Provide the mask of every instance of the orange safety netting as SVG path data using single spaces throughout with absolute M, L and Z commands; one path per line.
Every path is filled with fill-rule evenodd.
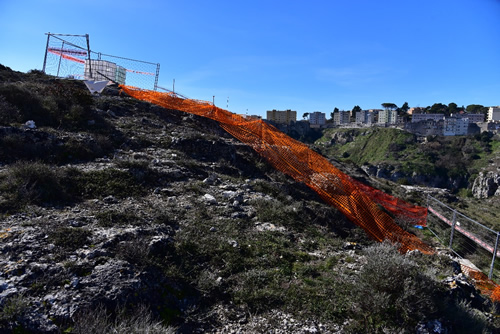
M 392 214 L 406 217 L 412 219 L 421 225 L 425 224 L 427 212 L 426 208 L 419 208 L 363 184 L 342 172 L 331 164 L 327 159 L 310 149 L 307 145 L 291 138 L 269 124 L 261 120 L 248 120 L 243 117 L 217 107 L 208 102 L 180 97 L 174 93 L 162 93 L 121 85 L 122 90 L 132 97 L 152 103 L 168 109 L 174 109 L 209 118 L 218 121 L 221 127 L 240 141 L 250 146 L 270 163 L 273 167 L 290 176 L 297 181 L 304 183 L 317 192 L 324 201 L 334 206 L 354 223 L 364 229 L 369 236 L 378 241 L 388 240 L 400 244 L 402 252 L 416 249 L 426 253 L 434 253 L 433 249 L 414 235 L 402 229 L 385 210 Z M 384 210 L 379 205 L 384 206 Z
M 482 294 L 487 295 L 492 301 L 496 302 L 500 302 L 500 285 L 496 284 L 493 280 L 489 279 L 487 275 L 480 271 L 462 264 L 460 265 L 461 269 L 464 274 L 470 278 L 474 280 L 474 285 L 480 290 Z

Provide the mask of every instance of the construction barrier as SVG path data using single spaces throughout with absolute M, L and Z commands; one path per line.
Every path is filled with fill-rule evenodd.
M 172 92 L 163 93 L 126 86 L 120 86 L 124 92 L 135 98 L 153 103 L 167 109 L 178 110 L 209 118 L 218 121 L 221 127 L 240 141 L 250 146 L 275 168 L 310 187 L 326 202 L 334 206 L 355 224 L 364 229 L 369 236 L 380 242 L 387 239 L 400 245 L 400 251 L 418 250 L 426 254 L 435 254 L 434 249 L 412 234 L 404 230 L 394 222 L 394 217 L 401 217 L 410 221 L 417 225 L 426 226 L 427 208 L 415 206 L 354 179 L 333 166 L 327 159 L 310 149 L 305 144 L 291 138 L 269 124 L 260 120 L 248 120 L 243 117 L 217 107 L 208 102 L 184 98 Z M 486 275 L 480 271 L 462 265 L 462 271 L 473 280 L 477 288 L 495 302 L 500 302 L 500 287 Z
M 325 158 L 311 149 L 303 143 L 293 139 L 269 124 L 261 120 L 248 120 L 243 117 L 217 107 L 210 102 L 184 98 L 172 92 L 161 93 L 156 91 L 145 90 L 134 87 L 121 85 L 121 89 L 129 95 L 140 100 L 144 100 L 168 109 L 178 110 L 209 118 L 217 121 L 223 129 L 242 142 L 250 146 L 276 169 L 290 176 L 298 182 L 303 182 L 316 192 L 326 202 L 334 206 L 355 224 L 363 228 L 370 237 L 380 242 L 387 239 L 400 245 L 400 251 L 418 250 L 427 254 L 435 253 L 433 248 L 423 242 L 419 238 L 403 229 L 395 223 L 392 215 L 404 216 L 421 224 L 425 224 L 426 209 L 414 206 L 363 184 L 342 172 L 334 166 Z
M 475 286 L 479 289 L 482 294 L 487 296 L 494 302 L 500 302 L 500 285 L 496 284 L 493 280 L 489 279 L 487 275 L 482 272 L 478 270 L 465 265 L 461 264 L 461 271 L 468 277 L 473 280 Z

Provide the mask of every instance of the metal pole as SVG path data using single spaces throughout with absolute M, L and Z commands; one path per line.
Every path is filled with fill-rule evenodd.
M 427 198 L 427 204 L 426 202 L 427 206 L 426 207 L 428 211 L 430 205 L 429 204 L 429 199 L 430 195 L 428 193 Z M 429 220 L 428 222 L 428 217 L 429 215 L 427 210 L 426 220 L 426 224 L 427 228 L 429 225 L 428 226 Z
M 158 85 L 157 87 L 159 74 L 160 69 L 160 65 L 161 64 L 157 63 L 156 72 L 154 85 L 154 89 L 156 92 Z
M 60 57 L 58 66 L 57 75 L 55 76 L 59 77 L 59 73 L 62 57 L 62 55 L 64 47 L 64 42 L 63 40 L 60 53 Z
M 89 75 L 90 79 L 92 79 L 93 78 L 92 73 L 91 56 L 91 54 L 89 42 L 89 36 L 90 35 L 86 34 L 87 48 L 88 55 Z
M 47 41 L 45 53 L 43 65 L 42 72 L 45 73 L 46 68 L 46 64 L 48 51 L 50 35 L 52 35 L 49 33 L 51 32 L 47 33 Z
M 452 245 L 454 234 L 455 227 L 456 223 L 456 210 L 454 210 L 453 213 L 452 224 L 452 228 L 450 236 L 450 239 L 449 248 L 452 249 Z
M 492 259 L 492 260 L 488 277 L 490 279 L 492 279 L 494 266 L 495 260 L 497 253 L 498 246 L 500 237 L 500 233 L 498 232 L 497 231 L 497 236 L 496 240 L 493 254 Z

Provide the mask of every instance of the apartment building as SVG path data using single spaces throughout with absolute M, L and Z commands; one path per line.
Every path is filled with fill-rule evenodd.
M 447 117 L 444 119 L 443 130 L 443 135 L 446 136 L 451 136 L 466 135 L 468 134 L 469 120 L 470 119 L 458 117 Z
M 355 122 L 358 124 L 372 124 L 373 122 L 373 113 L 367 110 L 364 110 L 356 112 L 356 118 Z
M 272 109 L 274 110 L 268 110 L 267 113 L 267 120 L 280 124 L 289 124 L 292 122 L 296 122 L 297 114 L 297 112 L 289 109 L 287 110 L 278 110 Z
M 487 121 L 489 122 L 493 122 L 500 121 L 500 106 L 496 106 L 498 107 L 489 107 L 488 112 L 488 116 Z
M 446 115 L 442 114 L 438 114 L 418 113 L 413 113 L 412 116 L 412 123 L 423 121 L 431 120 L 436 122 L 444 119 Z
M 321 127 L 325 125 L 326 123 L 326 114 L 321 112 L 315 111 L 317 112 L 314 112 L 310 113 L 309 118 L 309 122 L 311 127 Z
M 334 124 L 337 125 L 350 124 L 350 111 L 342 111 L 344 110 L 338 112 L 334 112 L 334 118 L 333 116 Z
M 454 114 L 450 115 L 453 117 L 462 118 L 467 118 L 469 123 L 480 123 L 484 122 L 485 118 L 485 115 L 481 113 L 477 114 L 468 113 L 465 113 L 461 114 Z
M 380 110 L 378 116 L 378 123 L 381 124 L 396 124 L 398 119 L 397 112 L 398 111 L 387 109 L 383 109 L 385 110 Z

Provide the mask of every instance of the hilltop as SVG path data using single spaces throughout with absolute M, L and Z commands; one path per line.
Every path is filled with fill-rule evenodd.
M 494 331 L 499 328 L 494 305 L 479 294 L 459 270 L 445 249 L 429 257 L 415 252 L 401 255 L 392 244 L 376 244 L 335 209 L 325 204 L 307 187 L 276 171 L 251 149 L 232 138 L 213 121 L 174 110 L 168 110 L 130 98 L 111 85 L 100 95 L 90 95 L 81 81 L 56 79 L 34 70 L 25 75 L 0 65 L 0 267 L 0 328 L 5 332 L 20 331 L 50 333 L 130 332 L 229 333 L 273 332 L 277 333 L 412 332 L 427 333 L 437 325 L 450 332 Z M 354 167 L 338 162 L 339 166 L 370 183 L 371 178 Z

